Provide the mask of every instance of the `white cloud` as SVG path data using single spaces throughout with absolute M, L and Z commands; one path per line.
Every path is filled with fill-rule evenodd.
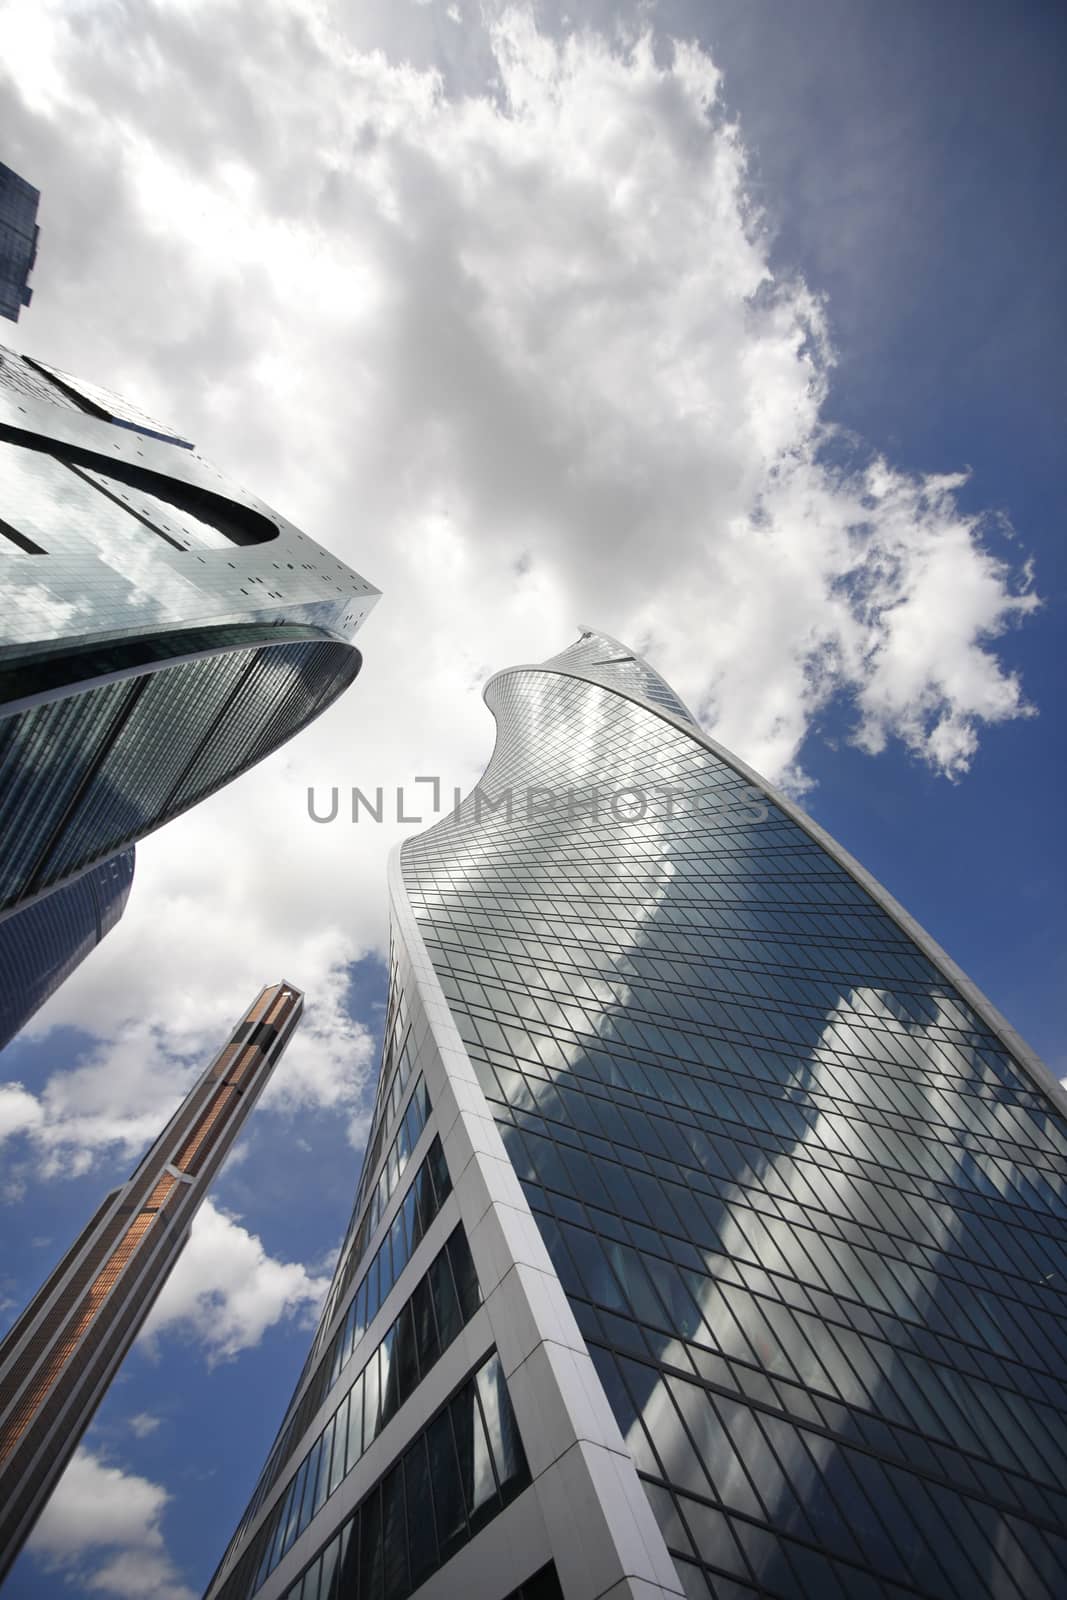
M 330 1283 L 329 1272 L 317 1276 L 298 1263 L 280 1261 L 268 1255 L 260 1239 L 214 1205 L 209 1198 L 197 1214 L 188 1243 L 166 1283 L 140 1335 L 142 1345 L 152 1354 L 163 1331 L 185 1332 L 199 1339 L 212 1362 L 229 1358 L 259 1343 L 265 1331 L 285 1317 L 300 1315 L 308 1322 L 316 1314 Z
M 148 1437 L 157 1431 L 161 1425 L 161 1419 L 148 1413 L 139 1413 L 129 1418 L 128 1425 L 131 1431 L 139 1439 Z
M 194 1600 L 195 1592 L 181 1581 L 180 1574 L 167 1553 L 160 1524 L 169 1496 L 163 1487 L 105 1461 L 101 1456 L 83 1447 L 77 1450 L 44 1510 L 26 1548 L 50 1570 L 59 1571 L 88 1590 L 124 1600 Z
M 81 1170 L 108 1143 L 132 1152 L 145 1141 L 261 983 L 284 976 L 308 991 L 308 1015 L 264 1102 L 268 1115 L 330 1106 L 358 1131 L 370 1046 L 344 1014 L 347 964 L 385 943 L 384 854 L 398 827 L 308 821 L 307 785 L 393 789 L 422 772 L 468 786 L 487 758 L 493 731 L 477 693 L 490 670 L 560 649 L 579 618 L 645 649 L 717 736 L 768 774 L 802 786 L 803 740 L 830 701 L 853 708 L 853 738 L 873 755 L 894 740 L 952 778 L 964 773 L 987 726 L 1027 713 L 1019 680 L 997 654 L 997 640 L 1037 605 L 1025 569 L 1013 570 L 999 528 L 961 510 L 959 476 L 914 477 L 825 428 L 819 411 L 833 374 L 829 309 L 800 281 L 775 274 L 747 180 L 743 134 L 722 113 L 718 70 L 696 45 L 667 51 L 579 32 L 555 42 L 513 8 L 463 22 L 464 49 L 486 66 L 476 90 L 460 93 L 410 51 L 367 48 L 363 21 L 273 1 L 221 0 L 206 31 L 195 8 L 162 0 L 145 7 L 32 8 L 5 50 L 20 163 L 44 193 L 34 307 L 11 338 L 169 418 L 237 480 L 247 482 L 385 591 L 360 639 L 365 668 L 348 696 L 291 746 L 143 846 L 125 920 L 44 1011 L 37 1028 L 75 1021 L 100 1037 L 101 1047 L 11 1106 L 50 1171 Z M 431 9 L 389 8 L 398 30 Z
M 37 1098 L 20 1083 L 0 1084 L 0 1142 L 15 1134 L 34 1131 L 40 1127 L 43 1120 L 43 1111 Z

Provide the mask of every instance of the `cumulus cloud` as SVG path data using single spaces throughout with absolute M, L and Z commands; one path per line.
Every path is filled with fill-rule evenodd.
M 43 1111 L 37 1098 L 20 1083 L 14 1082 L 0 1085 L 0 1142 L 14 1134 L 38 1129 L 43 1119 Z
M 153 1354 L 163 1331 L 189 1334 L 201 1341 L 210 1362 L 228 1359 L 259 1343 L 265 1331 L 285 1317 L 299 1315 L 309 1322 L 317 1312 L 329 1286 L 329 1274 L 315 1275 L 302 1265 L 271 1258 L 260 1239 L 208 1200 L 196 1215 L 189 1240 L 147 1320 L 139 1340 Z
M 307 786 L 410 787 L 419 773 L 468 786 L 485 761 L 493 734 L 478 692 L 490 670 L 554 653 L 580 618 L 644 649 L 720 739 L 769 775 L 803 788 L 803 745 L 825 707 L 844 706 L 857 744 L 874 756 L 893 741 L 948 778 L 963 776 L 986 729 L 1029 710 L 1000 641 L 1038 602 L 1000 524 L 963 511 L 959 472 L 917 477 L 824 424 L 820 410 L 833 376 L 832 311 L 799 279 L 776 274 L 748 182 L 743 132 L 723 113 L 718 69 L 698 46 L 577 31 L 556 40 L 513 7 L 434 26 L 465 40 L 467 73 L 433 71 L 405 43 L 371 49 L 364 24 L 320 5 L 220 0 L 205 31 L 196 8 L 168 0 L 76 7 L 35 0 L 8 31 L 11 158 L 44 193 L 34 307 L 12 336 L 24 347 L 130 395 L 366 574 L 385 594 L 360 638 L 366 666 L 349 695 L 290 747 L 143 846 L 125 921 L 41 1015 L 38 1028 L 75 1021 L 100 1037 L 99 1049 L 11 1107 L 45 1161 L 71 1171 L 108 1141 L 143 1142 L 192 1070 L 262 983 L 283 975 L 309 992 L 308 1018 L 264 1102 L 267 1115 L 328 1105 L 359 1129 L 371 1049 L 345 1009 L 348 964 L 385 943 L 384 853 L 401 826 L 310 822 Z M 397 30 L 437 8 L 390 8 Z
M 194 1600 L 195 1591 L 182 1582 L 180 1573 L 167 1552 L 160 1523 L 170 1496 L 163 1487 L 111 1463 L 83 1446 L 75 1454 L 38 1521 L 26 1548 L 50 1571 L 56 1571 L 88 1591 L 125 1600 Z

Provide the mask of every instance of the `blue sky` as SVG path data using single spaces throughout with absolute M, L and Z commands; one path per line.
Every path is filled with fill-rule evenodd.
M 641 6 L 655 49 L 644 67 L 618 29 L 619 6 L 543 6 L 539 31 L 505 16 L 494 34 L 469 3 L 348 7 L 327 35 L 320 9 L 222 3 L 195 27 L 185 7 L 15 6 L 3 158 L 43 189 L 35 299 L 10 342 L 128 393 L 365 574 L 385 595 L 360 640 L 367 665 L 346 701 L 262 769 L 143 846 L 124 923 L 0 1062 L 4 1227 L 0 1298 L 10 1319 L 262 983 L 285 976 L 308 990 L 307 1021 L 223 1175 L 152 1334 L 127 1359 L 41 1540 L 8 1580 L 11 1599 L 88 1594 L 179 1600 L 201 1591 L 242 1510 L 298 1369 L 355 1185 L 385 985 L 385 848 L 399 830 L 307 821 L 306 786 L 474 780 L 492 743 L 479 686 L 494 668 L 555 653 L 584 621 L 641 645 L 722 740 L 793 791 L 941 942 L 1061 1076 L 1062 915 L 1063 329 L 1065 119 L 1056 82 L 1066 26 L 1057 6 L 855 5 L 839 0 Z M 884 459 L 870 552 L 849 566 L 840 533 L 860 517 L 859 474 Z M 699 52 L 673 56 L 671 37 L 698 41 Z M 950 491 L 921 479 L 968 472 Z M 908 613 L 907 650 L 892 629 Z

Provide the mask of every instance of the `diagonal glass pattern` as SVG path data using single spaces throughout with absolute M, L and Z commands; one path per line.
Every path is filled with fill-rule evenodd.
M 991 1012 L 794 811 L 758 786 L 703 737 L 662 680 L 613 641 L 591 633 L 549 664 L 498 674 L 485 694 L 497 721 L 497 747 L 481 784 L 456 815 L 402 848 L 403 882 L 435 971 L 688 1595 L 1005 1597 L 1050 1600 L 1067 1590 L 1067 1126 L 1060 1103 Z

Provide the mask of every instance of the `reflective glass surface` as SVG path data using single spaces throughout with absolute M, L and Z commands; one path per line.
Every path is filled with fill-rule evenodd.
M 228 482 L 204 459 L 148 428 L 137 432 L 135 412 L 112 399 L 107 409 L 96 402 L 102 392 L 8 350 L 0 350 L 0 492 L 4 529 L 0 529 L 0 564 L 5 588 L 13 598 L 0 619 L 0 653 L 19 645 L 26 652 L 48 641 L 80 642 L 199 625 L 259 620 L 313 624 L 337 640 L 350 640 L 377 596 L 371 585 L 262 502 Z
M 435 968 L 689 1595 L 1000 1597 L 1051 1600 L 1067 1591 L 1067 1125 L 1041 1088 L 880 903 L 798 823 L 692 735 L 621 649 L 593 636 L 555 660 L 586 679 L 527 668 L 500 674 L 486 692 L 498 725 L 497 746 L 477 797 L 402 850 L 403 880 Z M 625 789 L 641 802 L 609 803 Z
M 36 256 L 38 233 L 36 218 L 40 192 L 4 164 L 0 163 L 0 315 L 16 322 L 22 307 L 29 304 L 32 296 L 28 281 Z
M 399 1276 L 452 1189 L 439 1142 L 436 1138 L 408 1188 L 408 1201 L 397 1213 L 402 1228 L 390 1229 L 358 1283 L 342 1322 L 330 1338 L 315 1341 L 293 1400 L 231 1549 L 231 1553 L 288 1463 L 293 1450 L 379 1310 L 384 1299 L 383 1282 L 392 1283 Z M 405 1329 L 419 1349 L 420 1371 L 426 1369 L 426 1352 L 444 1350 L 477 1306 L 477 1288 L 467 1254 L 451 1264 L 440 1257 L 414 1289 L 410 1305 L 411 1319 Z M 379 1411 L 378 1387 L 365 1407 L 368 1430 Z M 331 1327 L 329 1302 L 319 1325 L 323 1335 Z M 389 1251 L 389 1267 L 383 1278 L 382 1259 Z M 377 1367 L 368 1382 L 377 1383 Z
M 120 919 L 129 894 L 134 868 L 134 853 L 131 849 L 87 872 L 72 883 L 0 921 L 0 1049 L 7 1043 Z
M 12 906 L 106 858 L 222 786 L 305 725 L 350 682 L 360 657 L 344 644 L 318 639 L 232 651 L 194 661 L 176 662 L 157 671 L 88 689 L 0 718 L 0 910 Z
M 478 1288 L 461 1228 L 453 1234 L 420 1279 L 402 1279 L 414 1253 L 452 1193 L 452 1183 L 439 1137 L 433 1136 L 417 1166 L 410 1159 L 432 1112 L 422 1073 L 433 1051 L 427 1021 L 402 948 L 392 951 L 392 975 L 375 1107 L 354 1207 L 313 1343 L 255 1492 L 208 1589 L 213 1596 L 240 1597 L 278 1562 L 283 1552 L 266 1539 L 284 1541 L 286 1524 L 277 1519 L 273 1487 L 298 1468 L 305 1435 L 325 1397 L 336 1383 L 352 1387 L 348 1364 L 393 1286 L 403 1281 L 406 1293 L 402 1309 L 363 1371 L 360 1426 L 361 1451 L 429 1368 L 433 1351 L 444 1352 L 477 1309 Z M 409 1550 L 410 1572 L 434 1570 L 443 1557 L 436 1532 L 422 1529 Z M 499 1428 L 505 1465 L 521 1453 L 509 1407 Z M 320 1511 L 332 1490 L 318 1475 L 311 1516 Z M 381 1546 L 366 1547 L 378 1583 Z M 355 1438 L 355 1415 L 350 1403 L 346 1439 Z M 413 1493 L 415 1464 L 409 1464 L 405 1496 Z M 472 1520 L 465 1510 L 460 1521 L 468 1538 Z M 346 1572 L 346 1583 L 359 1581 L 358 1568 Z M 428 1473 L 427 1442 L 421 1459 Z
M 487 1385 L 498 1395 L 498 1413 L 506 1416 L 510 1438 L 517 1439 L 508 1393 L 494 1350 L 409 1445 L 398 1462 L 375 1484 L 356 1509 L 285 1592 L 285 1600 L 403 1600 L 496 1515 L 530 1482 L 524 1455 L 509 1455 L 495 1421 L 483 1409 L 480 1396 Z M 559 1589 L 550 1568 L 517 1592 L 525 1600 L 558 1600 Z M 221 1593 L 230 1600 L 229 1585 Z
M 10 351 L 0 351 L 0 573 L 5 601 L 0 617 L 0 912 L 68 882 L 224 785 L 297 732 L 353 682 L 361 662 L 351 640 L 377 596 L 368 583 L 255 498 L 225 482 L 212 466 L 114 396 Z
M 365 1364 L 350 1379 L 342 1398 L 290 1477 L 222 1591 L 226 1600 L 241 1600 L 255 1592 L 428 1373 L 480 1304 L 477 1279 L 463 1227 L 459 1224 Z M 502 1376 L 498 1365 L 483 1368 L 475 1377 L 491 1438 L 497 1441 L 500 1470 L 510 1479 L 520 1470 L 511 1428 L 502 1421 Z M 472 1411 L 461 1411 L 461 1427 L 470 1452 L 469 1474 L 476 1480 L 471 1492 L 475 1512 L 496 1492 L 483 1434 L 473 1428 Z M 267 1470 L 242 1525 L 242 1532 L 277 1479 L 284 1455 L 276 1456 L 274 1470 Z

